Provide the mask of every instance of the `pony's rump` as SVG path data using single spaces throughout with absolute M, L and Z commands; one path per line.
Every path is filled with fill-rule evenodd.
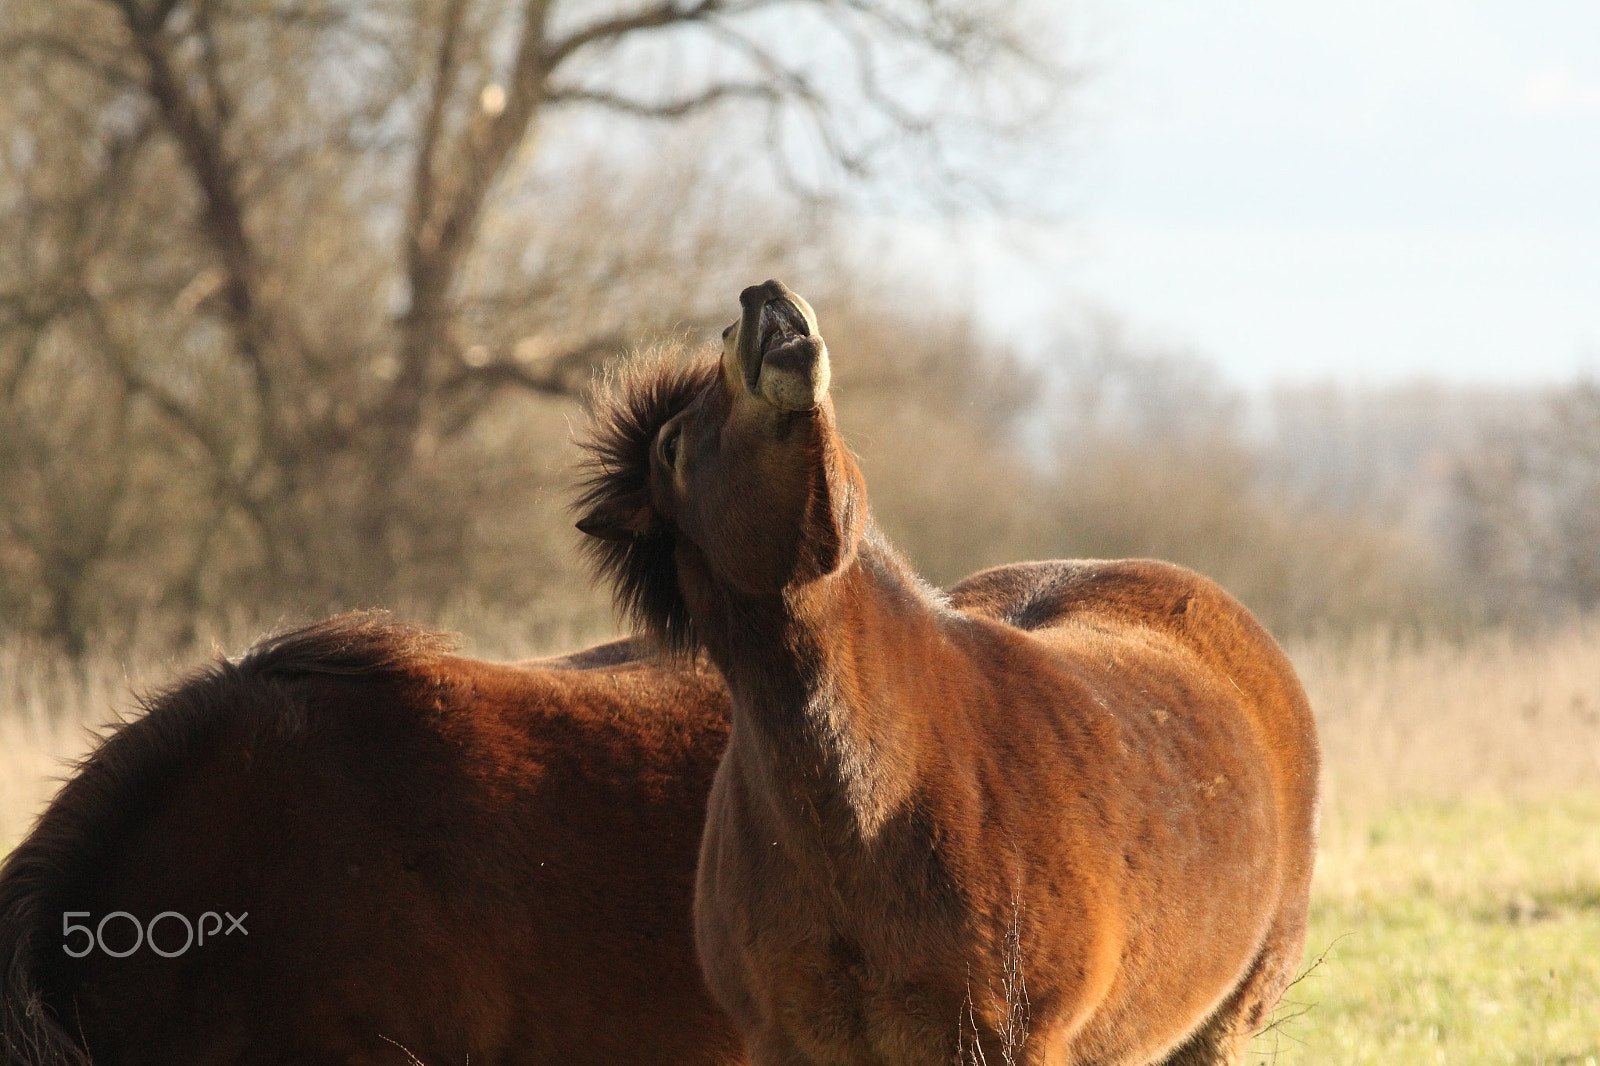
M 342 615 L 265 638 L 257 643 L 238 661 L 237 670 L 245 677 L 289 677 L 310 675 L 387 676 L 415 676 L 456 650 L 457 642 L 446 634 L 417 625 L 393 621 L 381 612 L 365 612 Z
M 235 661 L 218 661 L 150 699 L 86 758 L 0 872 L 0 1064 L 329 1062 L 448 1063 L 730 1062 L 736 1055 L 727 1024 L 707 999 L 694 963 L 689 914 L 694 857 L 709 782 L 727 735 L 726 698 L 715 676 L 686 663 L 662 664 L 632 645 L 531 664 L 491 664 L 455 656 L 450 638 L 369 613 L 338 618 L 267 638 Z

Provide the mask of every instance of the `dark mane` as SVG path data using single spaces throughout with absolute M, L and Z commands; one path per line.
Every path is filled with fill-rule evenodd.
M 662 425 L 685 408 L 721 371 L 715 359 L 684 360 L 679 350 L 668 349 L 637 359 L 602 380 L 590 397 L 590 422 L 579 443 L 585 453 L 580 494 L 573 508 L 583 520 L 603 511 L 641 510 L 649 504 L 650 449 Z M 674 534 L 657 522 L 627 541 L 586 537 L 584 549 L 594 563 L 598 577 L 611 583 L 615 601 L 628 619 L 657 637 L 671 650 L 685 651 L 698 645 L 676 575 Z
M 129 826 L 139 825 L 160 802 L 171 782 L 241 720 L 256 725 L 299 721 L 304 711 L 287 691 L 261 681 L 288 681 L 309 675 L 397 677 L 436 660 L 452 648 L 448 638 L 418 627 L 390 622 L 382 612 L 349 614 L 265 638 L 236 662 L 215 661 L 174 686 L 140 700 L 142 714 L 115 725 L 81 763 L 25 841 L 0 864 L 0 1064 L 27 1063 L 74 1064 L 86 1061 L 73 1033 L 67 1006 L 60 998 L 63 981 L 61 954 L 55 943 L 37 940 L 37 930 L 59 928 L 61 912 L 125 838 Z
M 307 675 L 372 675 L 387 676 L 410 671 L 456 650 L 456 642 L 452 636 L 412 624 L 393 621 L 384 611 L 348 613 L 261 639 L 238 661 L 237 670 L 250 677 L 287 677 Z

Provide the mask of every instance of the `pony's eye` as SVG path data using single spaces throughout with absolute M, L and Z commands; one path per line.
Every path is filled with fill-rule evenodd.
M 677 460 L 680 434 L 679 427 L 673 426 L 662 436 L 659 446 L 662 460 L 668 467 L 675 467 Z

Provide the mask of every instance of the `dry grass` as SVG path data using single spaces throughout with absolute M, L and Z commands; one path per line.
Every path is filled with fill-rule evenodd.
M 1350 641 L 1309 642 L 1289 649 L 1317 711 L 1327 767 L 1326 792 L 1333 806 L 1371 809 L 1398 799 L 1453 799 L 1483 793 L 1529 799 L 1600 784 L 1600 621 L 1535 638 L 1489 633 L 1469 643 L 1399 638 L 1381 633 Z
M 1373 633 L 1361 638 L 1301 642 L 1289 648 L 1317 710 L 1325 758 L 1324 878 L 1336 875 L 1347 835 L 1388 810 L 1413 801 L 1455 801 L 1478 798 L 1530 801 L 1600 788 L 1600 621 L 1535 638 L 1487 634 L 1467 644 Z M 154 659 L 126 662 L 101 654 L 73 664 L 33 642 L 0 643 L 0 848 L 14 842 L 69 761 L 87 749 L 87 729 L 135 706 L 133 693 L 168 683 L 203 655 L 195 652 L 182 663 Z M 508 657 L 538 654 L 607 638 L 609 621 L 603 610 L 589 611 L 576 621 L 503 617 L 479 607 L 457 610 L 445 622 L 463 631 L 472 653 Z M 229 651 L 240 651 L 248 639 L 230 634 Z
M 30 641 L 0 642 L 0 856 L 6 853 L 24 834 L 71 767 L 71 763 L 88 751 L 94 740 L 93 727 L 129 710 L 134 705 L 128 677 L 111 657 L 91 657 L 77 664 Z
M 1490 634 L 1466 644 L 1375 635 L 1356 641 L 1308 643 L 1290 649 L 1316 708 L 1324 751 L 1324 815 L 1317 888 L 1321 894 L 1396 886 L 1396 881 L 1421 876 L 1420 863 L 1432 866 L 1434 875 L 1463 883 L 1508 882 L 1549 877 L 1557 870 L 1600 872 L 1600 833 L 1593 834 L 1594 847 L 1577 851 L 1507 851 L 1497 857 L 1479 847 L 1460 854 L 1430 846 L 1398 857 L 1382 848 L 1386 823 L 1407 811 L 1444 806 L 1480 812 L 1483 832 L 1492 836 L 1516 813 L 1575 796 L 1600 795 L 1600 624 L 1593 622 L 1537 638 Z

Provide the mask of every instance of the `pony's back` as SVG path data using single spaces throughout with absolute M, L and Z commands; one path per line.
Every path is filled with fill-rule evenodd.
M 437 635 L 356 615 L 266 641 L 237 664 L 221 663 L 156 698 L 90 756 L 0 871 L 0 967 L 4 977 L 3 1062 L 12 1063 L 408 1063 L 728 1062 L 735 1057 L 733 1037 L 703 990 L 694 961 L 689 914 L 695 850 L 708 786 L 726 738 L 726 696 L 712 675 L 613 653 L 548 664 L 497 665 L 456 658 Z

